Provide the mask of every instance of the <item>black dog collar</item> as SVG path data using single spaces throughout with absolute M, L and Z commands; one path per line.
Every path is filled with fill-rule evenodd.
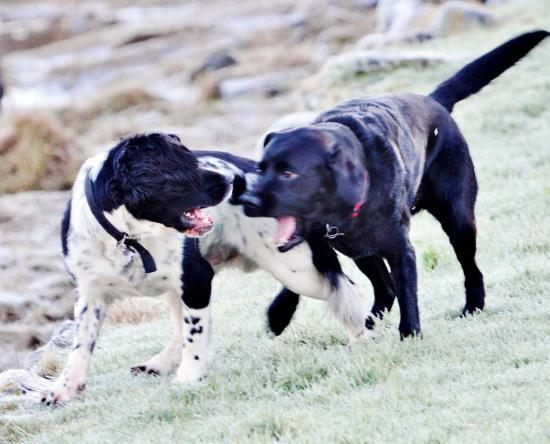
M 90 176 L 87 175 L 85 183 L 85 195 L 91 211 L 97 221 L 105 231 L 117 241 L 118 247 L 124 247 L 132 252 L 137 252 L 140 256 L 146 273 L 152 273 L 156 271 L 156 265 L 153 257 L 146 248 L 135 239 L 131 238 L 127 233 L 120 231 L 110 223 L 99 208 L 94 195 L 93 185 Z

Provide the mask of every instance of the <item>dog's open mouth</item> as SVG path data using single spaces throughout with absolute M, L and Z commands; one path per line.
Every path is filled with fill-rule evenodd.
M 280 252 L 284 252 L 288 251 L 300 243 L 304 240 L 301 231 L 302 231 L 298 220 L 293 216 L 282 216 L 277 218 L 278 223 L 277 230 L 274 240 L 274 242 Z
M 211 231 L 214 223 L 212 217 L 203 213 L 199 207 L 184 211 L 181 217 L 182 221 L 187 228 L 184 232 L 185 235 L 191 237 L 199 237 L 204 235 Z

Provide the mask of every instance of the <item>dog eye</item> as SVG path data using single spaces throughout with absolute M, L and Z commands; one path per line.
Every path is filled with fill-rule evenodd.
M 286 170 L 282 172 L 282 174 L 284 178 L 289 179 L 294 179 L 298 177 L 298 174 L 294 172 Z

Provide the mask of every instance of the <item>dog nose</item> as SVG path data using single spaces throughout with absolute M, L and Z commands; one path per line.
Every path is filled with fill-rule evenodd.
M 256 209 L 260 208 L 261 204 L 261 200 L 257 197 L 249 193 L 243 193 L 239 198 L 239 202 L 246 207 L 248 207 L 252 209 Z

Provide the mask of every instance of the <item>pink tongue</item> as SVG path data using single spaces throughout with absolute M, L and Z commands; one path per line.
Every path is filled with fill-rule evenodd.
M 282 245 L 286 244 L 296 229 L 296 218 L 292 216 L 283 216 L 278 218 L 278 224 L 277 233 L 274 241 L 276 245 Z

